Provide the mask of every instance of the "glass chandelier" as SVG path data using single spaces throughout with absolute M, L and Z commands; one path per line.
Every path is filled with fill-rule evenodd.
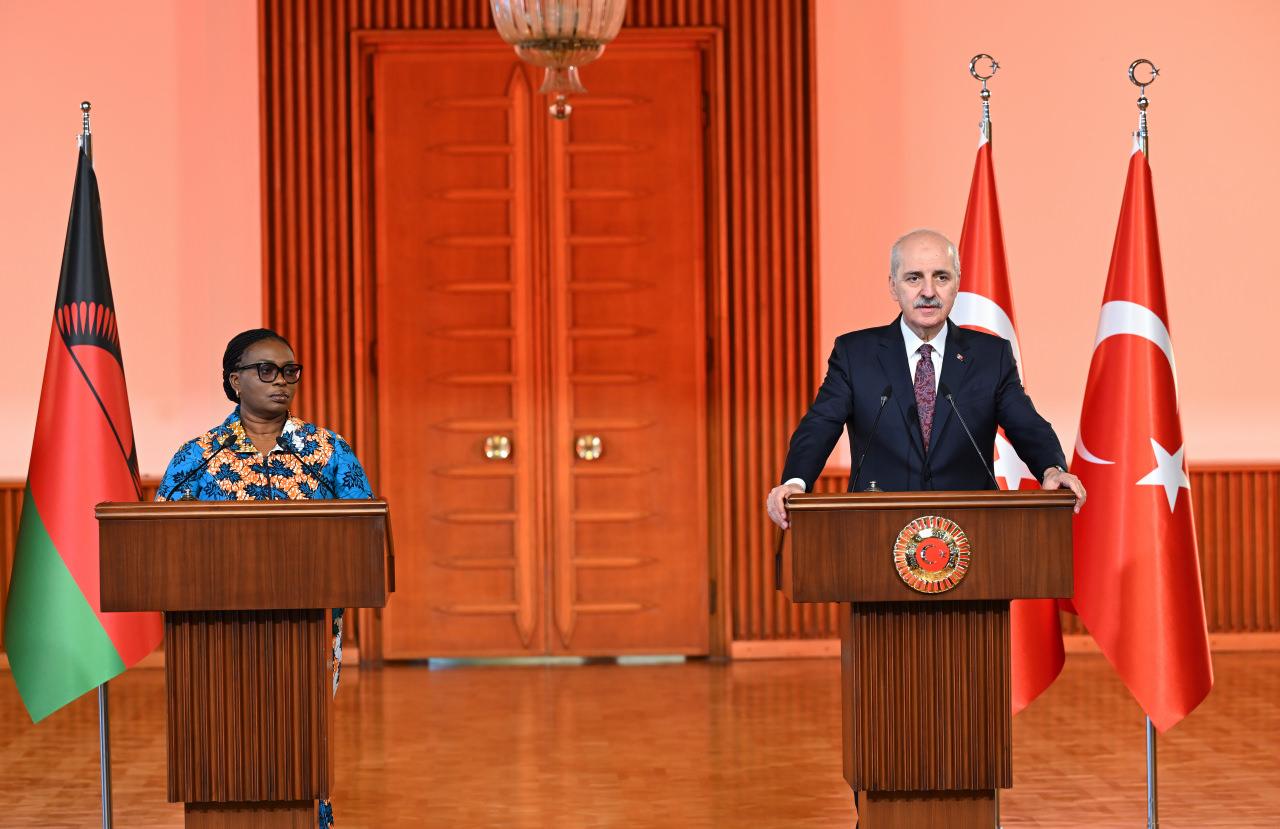
M 557 96 L 549 108 L 551 115 L 559 119 L 566 119 L 573 110 L 565 98 L 570 94 L 581 94 L 587 91 L 580 81 L 578 68 L 600 57 L 608 43 L 616 37 L 625 14 L 626 0 L 490 0 L 493 17 L 499 33 L 506 42 L 513 45 L 518 56 L 529 63 L 547 69 L 540 92 Z

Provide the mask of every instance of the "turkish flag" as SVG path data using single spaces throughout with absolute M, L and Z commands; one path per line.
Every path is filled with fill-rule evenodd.
M 998 335 L 1010 341 L 1021 374 L 1022 364 L 1006 261 L 990 142 L 984 135 L 978 149 L 959 247 L 961 262 L 961 289 L 950 317 L 958 325 Z M 1011 614 L 1012 700 L 1014 714 L 1022 710 L 1054 681 L 1063 667 L 1064 655 L 1058 607 L 1054 599 L 1012 601 Z M 1003 489 L 1037 488 L 1039 480 L 1020 459 L 1001 431 L 997 433 L 995 451 L 995 475 Z
M 1087 383 L 1073 468 L 1089 490 L 1088 503 L 1075 519 L 1075 608 L 1101 649 L 1156 727 L 1163 732 L 1177 723 L 1203 700 L 1214 684 L 1179 407 L 1176 374 L 1166 303 L 1149 162 L 1136 146 L 1131 159 Z

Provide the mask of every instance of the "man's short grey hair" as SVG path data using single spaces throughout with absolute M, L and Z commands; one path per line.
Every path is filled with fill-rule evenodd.
M 904 243 L 911 239 L 922 236 L 929 236 L 937 238 L 946 244 L 948 253 L 952 261 L 952 266 L 958 279 L 961 270 L 957 247 L 943 234 L 935 230 L 927 228 L 918 228 L 910 231 L 897 239 L 891 248 L 890 261 L 890 279 L 896 278 L 901 262 L 901 248 Z

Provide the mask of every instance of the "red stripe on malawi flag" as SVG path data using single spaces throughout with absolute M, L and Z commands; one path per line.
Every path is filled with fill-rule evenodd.
M 15 683 L 32 719 L 38 721 L 130 667 L 157 646 L 162 638 L 161 616 L 154 613 L 104 613 L 100 610 L 98 544 L 94 506 L 101 502 L 141 499 L 137 458 L 106 258 L 96 177 L 88 156 L 80 151 L 70 215 L 6 611 L 4 641 Z

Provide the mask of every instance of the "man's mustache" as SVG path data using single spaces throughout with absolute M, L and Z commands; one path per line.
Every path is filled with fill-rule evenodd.
M 921 297 L 915 301 L 913 307 L 916 308 L 934 308 L 941 309 L 943 305 L 940 299 L 936 297 L 929 298 L 925 297 Z

